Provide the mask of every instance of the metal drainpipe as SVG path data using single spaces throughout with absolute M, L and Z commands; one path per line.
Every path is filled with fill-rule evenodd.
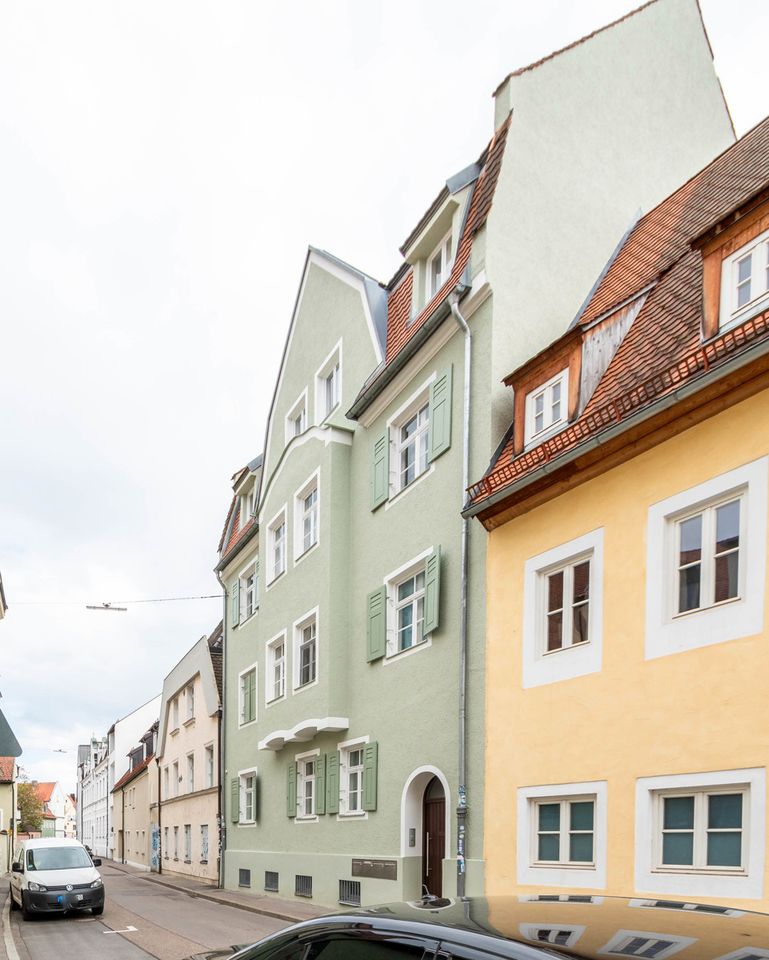
M 124 788 L 121 788 L 122 804 L 122 838 L 121 847 L 122 863 L 126 864 L 125 853 L 125 838 L 126 834 L 125 825 L 125 793 Z
M 461 609 L 460 632 L 459 701 L 458 797 L 456 812 L 457 820 L 457 896 L 465 896 L 467 831 L 466 820 L 468 811 L 466 781 L 466 676 L 468 617 L 467 606 L 469 558 L 468 551 L 468 519 L 463 517 L 461 539 Z M 452 292 L 449 297 L 451 311 L 464 337 L 463 455 L 462 498 L 464 504 L 464 494 L 469 484 L 470 393 L 471 383 L 472 342 L 470 328 L 460 312 L 458 304 L 460 292 L 466 288 L 462 285 Z
M 162 874 L 163 843 L 162 842 L 162 807 L 161 784 L 161 768 L 156 758 L 157 775 L 158 805 L 158 875 Z
M 222 690 L 219 721 L 219 749 L 218 764 L 219 794 L 218 798 L 219 820 L 219 872 L 218 885 L 220 889 L 224 889 L 224 872 L 225 864 L 226 832 L 224 812 L 224 781 L 225 731 L 225 716 L 226 680 L 227 676 L 226 669 L 227 647 L 226 636 L 227 593 L 221 575 L 217 572 L 216 576 L 223 592 L 222 639 Z

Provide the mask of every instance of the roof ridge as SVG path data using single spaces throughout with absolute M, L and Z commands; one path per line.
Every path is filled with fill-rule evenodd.
M 573 49 L 600 34 L 614 27 L 636 15 L 660 0 L 648 0 L 646 2 L 607 24 L 597 28 L 591 32 L 536 60 L 507 74 L 494 90 L 491 96 L 496 96 L 505 84 L 512 78 L 533 70 L 553 59 Z

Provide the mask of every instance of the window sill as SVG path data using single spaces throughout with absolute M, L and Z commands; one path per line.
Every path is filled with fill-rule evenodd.
M 186 727 L 190 727 L 188 726 L 194 725 L 195 721 L 195 716 L 188 718 L 183 722 L 183 726 Z
M 425 470 L 409 484 L 392 493 L 385 504 L 385 511 L 396 504 L 423 481 L 433 473 L 435 469 L 435 464 L 431 463 L 429 467 Z
M 293 819 L 297 823 L 319 823 L 319 815 L 313 815 L 311 816 L 298 816 Z
M 242 729 L 252 725 L 257 722 L 257 718 L 247 721 L 238 723 L 238 729 Z
M 269 700 L 265 700 L 265 706 L 268 708 L 281 702 L 285 700 L 286 696 L 285 692 L 279 696 Z
M 283 577 L 285 576 L 286 570 L 284 569 L 278 573 L 273 576 L 267 583 L 266 588 L 268 590 Z
M 208 864 L 208 860 L 206 859 L 202 859 L 198 862 L 203 865 L 207 865 Z
M 318 678 L 316 677 L 315 679 L 304 684 L 293 686 L 293 694 L 298 694 L 317 685 L 318 683 Z
M 347 821 L 364 820 L 368 819 L 368 811 L 360 810 L 361 811 L 347 812 L 340 812 L 337 816 L 337 821 Z
M 179 732 L 179 727 L 177 726 L 168 732 L 170 736 L 174 736 L 178 734 Z
M 431 633 L 424 640 L 405 649 L 391 653 L 386 653 L 384 660 L 385 665 L 391 663 L 399 661 L 407 657 L 431 646 Z
M 729 877 L 744 878 L 748 876 L 747 871 L 743 868 L 731 868 L 725 867 L 721 869 L 701 868 L 697 868 L 684 866 L 680 867 L 659 866 L 652 868 L 651 872 L 656 875 L 665 876 L 692 876 L 715 877 Z
M 239 820 L 237 825 L 242 826 L 254 826 L 256 823 L 256 821 L 252 819 L 253 820 Z
M 293 563 L 294 567 L 295 567 L 301 562 L 309 555 L 314 552 L 319 545 L 319 540 L 316 540 L 311 546 L 299 553 L 295 555 Z
M 524 439 L 524 452 L 527 452 L 537 447 L 542 443 L 566 429 L 569 425 L 569 421 L 564 419 L 533 436 Z
M 184 859 L 183 863 L 192 865 L 191 864 L 192 861 L 189 859 Z

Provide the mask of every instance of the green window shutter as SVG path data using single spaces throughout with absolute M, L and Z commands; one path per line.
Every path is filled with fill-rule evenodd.
M 231 594 L 231 620 L 232 626 L 237 626 L 239 623 L 240 605 L 240 584 L 239 579 L 236 579 L 232 585 Z
M 326 812 L 330 814 L 336 814 L 339 810 L 339 770 L 340 766 L 339 751 L 328 753 L 326 760 L 326 801 L 325 799 Z
M 375 440 L 373 446 L 371 484 L 372 500 L 371 509 L 375 509 L 387 500 L 389 489 L 389 432 L 386 428 Z
M 384 585 L 367 596 L 367 661 L 371 662 L 384 656 L 386 644 L 386 590 Z
M 424 634 L 428 634 L 439 628 L 440 610 L 440 569 L 441 553 L 440 546 L 436 546 L 432 555 L 427 558 L 425 572 Z
M 375 811 L 377 806 L 377 777 L 378 755 L 378 742 L 372 742 L 365 745 L 364 750 L 363 791 L 363 797 L 362 806 L 364 811 Z
M 321 754 L 317 757 L 316 764 L 315 799 L 315 810 L 318 815 L 322 815 L 326 813 L 326 777 L 327 761 L 326 754 Z
M 239 803 L 240 799 L 239 778 L 231 778 L 231 821 L 234 823 L 238 823 L 240 818 Z
M 295 762 L 291 762 L 288 767 L 287 778 L 287 817 L 296 817 L 297 799 L 297 766 Z
M 451 447 L 452 392 L 452 368 L 451 366 L 437 376 L 430 388 L 429 403 L 429 456 L 431 462 Z

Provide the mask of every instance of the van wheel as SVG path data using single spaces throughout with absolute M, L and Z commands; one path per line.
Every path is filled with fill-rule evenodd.
M 33 915 L 27 907 L 23 890 L 21 896 L 21 910 L 22 916 L 25 921 L 32 919 Z
M 10 908 L 13 912 L 19 909 L 19 905 L 17 904 L 13 895 L 13 888 L 9 884 Z
M 92 908 L 92 915 L 95 916 L 99 916 L 103 914 L 104 909 L 104 905 L 102 904 L 101 906 L 95 907 Z

